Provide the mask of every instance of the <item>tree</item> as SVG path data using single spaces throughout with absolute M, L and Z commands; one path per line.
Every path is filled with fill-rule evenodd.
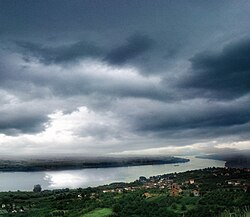
M 185 204 L 182 204 L 181 209 L 183 211 L 187 210 L 186 209 L 186 208 Z
M 33 192 L 41 192 L 42 189 L 40 184 L 36 184 L 38 185 L 34 185 Z
M 172 206 L 173 209 L 177 209 L 177 204 L 175 203 L 173 203 Z

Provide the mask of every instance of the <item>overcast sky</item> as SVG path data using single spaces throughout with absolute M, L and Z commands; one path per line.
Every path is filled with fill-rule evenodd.
M 64 0 L 11 0 L 0 0 L 0 155 L 37 155 L 70 154 L 94 156 L 113 155 L 167 154 L 165 155 L 208 153 L 239 149 L 244 150 L 250 148 L 250 1 L 212 1 L 120 0 L 76 0 L 72 1 Z

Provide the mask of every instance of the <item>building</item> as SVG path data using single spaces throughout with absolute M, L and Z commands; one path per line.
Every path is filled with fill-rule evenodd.
M 190 179 L 189 182 L 189 184 L 194 184 L 195 182 L 195 180 L 194 179 Z
M 173 183 L 171 187 L 170 195 L 176 197 L 174 196 L 179 196 L 179 193 L 182 191 L 179 186 L 175 183 Z
M 195 197 L 201 196 L 200 195 L 198 190 L 197 190 L 193 190 L 192 192 Z

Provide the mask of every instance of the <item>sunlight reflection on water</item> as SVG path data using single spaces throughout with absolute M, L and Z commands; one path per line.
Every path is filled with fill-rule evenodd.
M 49 183 L 48 186 L 50 188 L 63 188 L 67 187 L 71 188 L 75 188 L 89 181 L 88 177 L 83 176 L 69 173 L 63 172 L 61 173 L 46 173 L 44 180 L 48 182 Z
M 105 183 L 108 183 L 110 180 L 115 179 L 115 175 L 118 173 L 114 173 L 110 170 L 105 172 L 105 168 L 100 168 L 98 169 L 94 169 L 76 170 L 62 171 L 50 172 L 46 172 L 44 178 L 44 180 L 48 182 L 48 188 L 52 189 L 59 188 L 75 188 L 83 186 L 92 186 Z

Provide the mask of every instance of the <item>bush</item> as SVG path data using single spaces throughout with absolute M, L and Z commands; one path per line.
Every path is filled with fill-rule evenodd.
M 38 185 L 34 185 L 33 192 L 41 192 L 42 189 L 40 184 L 36 184 Z

